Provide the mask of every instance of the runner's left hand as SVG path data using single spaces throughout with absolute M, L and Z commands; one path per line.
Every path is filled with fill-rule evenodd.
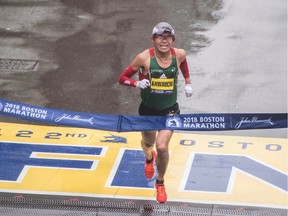
M 185 88 L 186 97 L 191 97 L 193 95 L 193 91 L 192 86 L 191 84 L 187 84 L 186 83 Z

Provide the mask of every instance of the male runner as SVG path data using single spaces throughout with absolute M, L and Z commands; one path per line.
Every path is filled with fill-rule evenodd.
M 185 79 L 185 92 L 187 97 L 192 96 L 192 90 L 188 65 L 186 59 L 186 52 L 182 49 L 173 48 L 175 38 L 175 34 L 174 30 L 170 24 L 165 22 L 161 22 L 154 27 L 152 33 L 152 40 L 154 47 L 148 49 L 137 55 L 131 63 L 121 74 L 118 80 L 120 84 L 136 87 L 141 89 L 141 97 L 142 101 L 139 107 L 139 115 L 173 115 L 181 113 L 177 102 L 177 79 L 179 67 Z M 157 135 L 157 131 L 145 131 L 141 132 L 142 138 L 141 145 L 146 157 L 146 160 L 144 168 L 145 174 L 147 178 L 153 178 L 155 173 L 154 162 L 156 163 L 158 174 L 155 186 L 156 190 L 156 200 L 160 203 L 165 203 L 167 199 L 164 183 L 164 176 L 168 165 L 169 157 L 168 144 L 173 134 L 173 130 L 160 130 Z M 139 70 L 139 80 L 130 78 Z M 154 144 L 156 142 L 156 149 L 157 153 L 153 150 Z

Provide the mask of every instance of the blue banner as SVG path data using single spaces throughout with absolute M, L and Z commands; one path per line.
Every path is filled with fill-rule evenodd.
M 287 128 L 287 113 L 247 113 L 225 114 L 187 114 L 171 116 L 143 116 L 123 115 L 101 114 L 93 114 L 81 112 L 76 112 L 46 108 L 19 103 L 2 99 L 0 99 L 0 114 L 23 119 L 47 123 L 57 125 L 65 125 L 74 127 L 87 128 L 102 130 L 122 132 L 136 131 L 159 130 L 165 129 L 174 130 L 201 131 L 235 130 L 252 129 L 262 129 Z

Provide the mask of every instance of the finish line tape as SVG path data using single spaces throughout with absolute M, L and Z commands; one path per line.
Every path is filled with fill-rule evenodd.
M 251 129 L 262 129 L 287 128 L 287 113 L 245 113 L 223 114 L 184 114 L 172 116 L 143 116 L 123 115 L 101 114 L 93 114 L 81 112 L 74 112 L 70 111 L 53 109 L 29 105 L 6 100 L 0 98 L 0 114 L 23 119 L 57 125 L 63 125 L 75 127 L 122 132 L 156 130 L 160 130 L 164 129 L 173 130 L 200 131 L 236 130 Z

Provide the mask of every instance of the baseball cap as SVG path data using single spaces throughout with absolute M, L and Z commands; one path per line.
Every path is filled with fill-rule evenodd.
M 175 34 L 175 32 L 173 28 L 169 23 L 165 22 L 161 22 L 159 23 L 155 26 L 154 27 L 152 33 L 152 35 L 161 35 L 165 32 L 169 32 L 173 37 Z

